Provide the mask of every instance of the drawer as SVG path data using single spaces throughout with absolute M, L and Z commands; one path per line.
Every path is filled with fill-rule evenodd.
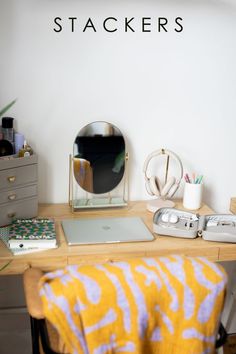
M 38 200 L 35 196 L 35 198 L 25 199 L 12 203 L 2 204 L 0 207 L 0 226 L 2 226 L 10 224 L 14 218 L 29 218 L 36 217 L 38 212 Z
M 21 199 L 28 198 L 32 197 L 37 196 L 37 185 L 35 184 L 36 185 L 32 185 L 24 187 L 13 189 L 8 189 L 10 190 L 0 192 L 0 204 L 5 203 L 13 203 Z
M 22 167 L 12 168 L 5 170 L 0 171 L 0 189 L 13 188 L 16 186 L 19 186 L 23 184 L 27 184 L 32 183 L 37 181 L 37 164 L 33 164 L 33 165 L 24 166 Z

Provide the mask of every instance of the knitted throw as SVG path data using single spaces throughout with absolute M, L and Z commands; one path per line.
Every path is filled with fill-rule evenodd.
M 200 257 L 192 258 L 173 255 L 167 257 L 145 258 L 134 258 L 126 261 L 109 263 L 99 265 L 68 266 L 64 269 L 49 273 L 43 276 L 40 283 L 40 293 L 43 304 L 45 317 L 55 326 L 69 353 L 98 354 L 120 353 L 125 354 L 135 353 L 152 354 L 207 354 L 215 353 L 215 344 L 221 311 L 223 307 L 226 282 L 226 274 L 220 266 Z

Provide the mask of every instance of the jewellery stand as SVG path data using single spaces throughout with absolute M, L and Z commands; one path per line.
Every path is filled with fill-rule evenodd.
M 85 191 L 77 182 L 74 176 L 74 172 L 73 168 L 74 162 L 74 157 L 71 155 L 69 155 L 69 204 L 71 208 L 72 212 L 83 209 L 96 208 L 104 208 L 119 207 L 123 207 L 128 205 L 129 196 L 128 179 L 128 152 L 125 155 L 125 165 L 124 174 L 122 179 L 118 186 L 111 191 L 107 193 L 101 194 L 96 194 Z
M 174 208 L 175 204 L 172 200 L 167 200 L 159 198 L 160 199 L 156 199 L 148 201 L 146 207 L 150 212 L 155 213 L 158 209 L 166 207 Z

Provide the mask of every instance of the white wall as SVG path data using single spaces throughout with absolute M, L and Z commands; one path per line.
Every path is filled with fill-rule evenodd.
M 235 137 L 236 123 L 236 1 L 210 0 L 201 1 L 197 0 L 149 0 L 145 1 L 135 0 L 90 0 L 86 1 L 78 0 L 0 0 L 0 107 L 17 97 L 18 101 L 8 114 L 16 118 L 16 130 L 23 132 L 39 156 L 39 191 L 40 201 L 51 202 L 67 202 L 68 182 L 68 156 L 72 149 L 74 137 L 82 126 L 94 120 L 107 120 L 118 126 L 127 138 L 131 159 L 130 166 L 131 200 L 147 198 L 142 171 L 142 166 L 146 156 L 153 150 L 164 147 L 174 150 L 181 158 L 187 172 L 195 171 L 204 174 L 205 190 L 204 198 L 216 211 L 223 212 L 228 211 L 230 197 L 236 195 Z M 136 33 L 124 33 L 119 22 L 120 30 L 113 34 L 105 33 L 101 27 L 102 19 L 112 15 L 121 21 L 126 16 L 136 18 Z M 179 32 L 158 33 L 155 29 L 155 19 L 159 16 L 165 16 L 172 20 L 178 15 L 184 19 L 184 32 Z M 53 31 L 53 19 L 57 16 L 64 17 L 77 16 L 81 22 L 75 32 L 71 33 L 68 28 L 59 34 Z M 141 33 L 139 26 L 140 17 L 153 17 L 152 33 Z M 83 33 L 81 27 L 90 16 L 98 26 L 97 34 L 90 31 Z

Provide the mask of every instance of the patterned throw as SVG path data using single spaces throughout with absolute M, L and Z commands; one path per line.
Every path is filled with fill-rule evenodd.
M 125 354 L 133 353 L 154 354 L 200 354 L 215 353 L 215 343 L 219 320 L 224 301 L 226 281 L 226 275 L 223 268 L 203 258 L 193 258 L 172 255 L 168 257 L 144 258 L 136 258 L 120 262 L 108 263 L 101 265 L 69 266 L 64 269 L 49 273 L 42 277 L 40 284 L 40 293 L 43 304 L 45 317 L 56 327 L 69 353 L 98 354 L 120 353 Z

